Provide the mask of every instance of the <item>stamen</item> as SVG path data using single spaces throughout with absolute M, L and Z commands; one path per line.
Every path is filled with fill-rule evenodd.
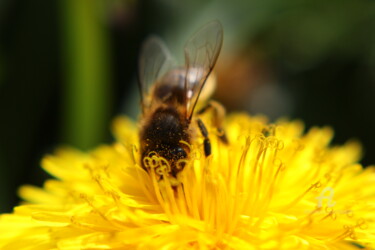
M 179 159 L 176 163 L 176 168 L 177 170 L 181 170 L 185 168 L 185 166 L 187 166 L 189 161 L 185 159 Z
M 287 205 L 282 208 L 283 209 L 286 211 L 293 207 L 295 205 L 300 201 L 301 201 L 303 197 L 307 194 L 314 188 L 319 188 L 321 185 L 320 181 L 317 182 L 313 184 L 308 188 L 300 195 L 292 201 Z
M 183 144 L 189 148 L 189 152 L 192 152 L 192 146 L 187 142 L 183 140 L 180 140 L 179 143 Z
M 87 195 L 82 193 L 81 195 L 80 193 L 80 198 L 81 198 L 86 201 L 87 204 L 92 208 L 94 212 L 98 214 L 103 219 L 111 224 L 112 224 L 111 220 L 110 220 L 95 206 L 94 205 L 90 199 L 89 199 Z

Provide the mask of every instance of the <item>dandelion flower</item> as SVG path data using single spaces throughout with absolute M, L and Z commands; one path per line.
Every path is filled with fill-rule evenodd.
M 44 187 L 23 186 L 19 191 L 24 203 L 14 208 L 14 213 L 1 215 L 0 224 L 0 249 L 225 249 L 356 249 L 360 246 L 371 248 L 375 247 L 375 225 L 374 221 L 375 195 L 375 173 L 372 167 L 364 169 L 357 162 L 360 155 L 360 146 L 354 142 L 334 147 L 329 145 L 333 132 L 328 128 L 312 128 L 305 135 L 303 124 L 297 121 L 279 121 L 272 125 L 263 117 L 252 117 L 242 114 L 228 116 L 225 123 L 229 144 L 225 145 L 216 138 L 214 129 L 207 120 L 213 152 L 208 158 L 203 155 L 202 137 L 192 141 L 190 159 L 178 177 L 179 185 L 173 185 L 167 177 L 159 181 L 153 171 L 146 172 L 140 165 L 140 159 L 136 124 L 125 118 L 116 119 L 113 126 L 118 140 L 112 145 L 104 145 L 88 153 L 64 148 L 43 159 L 42 167 L 55 178 L 45 182 Z

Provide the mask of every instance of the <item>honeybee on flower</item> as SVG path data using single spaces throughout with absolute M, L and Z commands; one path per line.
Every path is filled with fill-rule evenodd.
M 140 58 L 139 86 L 141 94 L 142 114 L 141 120 L 140 141 L 142 160 L 142 166 L 149 171 L 154 171 L 160 179 L 164 177 L 169 178 L 174 184 L 178 185 L 177 175 L 182 171 L 187 163 L 191 149 L 189 144 L 196 139 L 196 135 L 199 131 L 204 138 L 203 146 L 205 156 L 209 156 L 211 152 L 211 145 L 207 129 L 199 115 L 210 109 L 215 109 L 215 117 L 217 128 L 221 133 L 220 137 L 223 143 L 228 143 L 221 125 L 224 115 L 224 108 L 216 102 L 211 102 L 199 111 L 195 112 L 198 101 L 206 101 L 207 95 L 200 100 L 202 90 L 207 83 L 214 84 L 214 80 L 208 81 L 209 76 L 215 64 L 221 50 L 223 38 L 223 32 L 222 25 L 217 21 L 212 21 L 195 33 L 187 42 L 184 49 L 185 55 L 185 67 L 176 67 L 171 55 L 164 43 L 156 37 L 149 38 L 143 46 Z
M 157 39 L 153 38 L 146 43 L 141 57 L 141 87 L 143 112 L 140 129 L 136 122 L 124 117 L 115 118 L 113 129 L 117 139 L 113 144 L 101 146 L 89 152 L 63 148 L 42 159 L 42 167 L 55 178 L 47 180 L 42 188 L 31 186 L 22 186 L 19 192 L 24 202 L 19 206 L 15 207 L 13 213 L 0 215 L 0 249 L 250 249 L 271 250 L 288 249 L 356 249 L 360 246 L 375 249 L 375 222 L 374 218 L 375 196 L 375 167 L 363 168 L 358 162 L 361 152 L 360 146 L 355 141 L 334 147 L 329 145 L 334 132 L 329 128 L 313 128 L 305 133 L 302 122 L 281 120 L 271 124 L 263 116 L 250 116 L 246 114 L 219 115 L 210 122 L 204 123 L 208 115 L 206 111 L 216 104 L 210 104 L 196 113 L 195 107 L 200 98 L 201 91 L 214 65 L 222 44 L 222 29 L 220 23 L 214 22 L 204 27 L 189 40 L 185 49 L 187 62 L 184 68 L 167 67 L 168 55 L 163 44 Z M 210 131 L 215 131 L 214 136 L 207 137 Z M 216 107 L 216 113 L 224 112 Z M 200 133 L 203 143 L 198 139 Z M 205 52 L 198 52 L 200 47 Z

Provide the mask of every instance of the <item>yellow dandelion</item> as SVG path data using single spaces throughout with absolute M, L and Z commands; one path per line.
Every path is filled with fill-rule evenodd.
M 304 135 L 302 122 L 279 121 L 271 126 L 264 117 L 252 117 L 242 114 L 227 117 L 225 127 L 230 143 L 226 146 L 214 136 L 215 130 L 210 124 L 212 154 L 205 158 L 202 145 L 203 137 L 192 142 L 190 158 L 178 177 L 179 185 L 173 184 L 168 178 L 158 179 L 153 171 L 147 172 L 141 167 L 136 124 L 125 118 L 118 118 L 113 125 L 118 141 L 112 145 L 102 146 L 89 153 L 84 153 L 70 149 L 61 149 L 53 155 L 44 157 L 42 167 L 56 179 L 47 180 L 43 188 L 25 186 L 20 189 L 20 195 L 26 201 L 14 209 L 14 213 L 1 215 L 0 224 L 0 249 L 7 249 L 233 249 L 356 249 L 360 246 L 371 248 L 375 247 L 375 230 L 374 215 L 375 201 L 374 168 L 363 169 L 357 162 L 360 154 L 360 146 L 353 142 L 335 147 L 328 146 L 333 133 L 330 128 L 313 128 Z

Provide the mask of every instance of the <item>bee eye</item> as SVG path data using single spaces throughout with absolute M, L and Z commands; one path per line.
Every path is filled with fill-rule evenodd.
M 172 153 L 175 157 L 175 158 L 179 159 L 188 157 L 187 156 L 187 153 L 185 151 L 182 147 L 177 147 L 173 149 L 172 152 Z

